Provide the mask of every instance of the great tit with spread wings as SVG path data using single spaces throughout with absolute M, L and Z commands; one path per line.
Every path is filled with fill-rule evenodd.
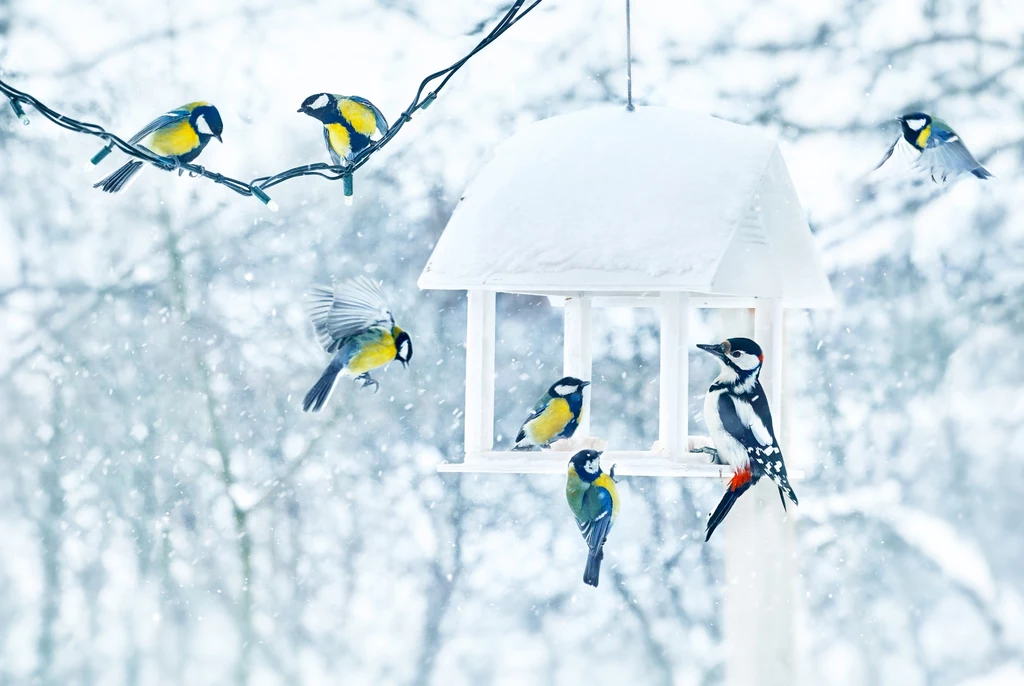
M 946 123 L 923 112 L 914 112 L 897 117 L 901 125 L 901 136 L 897 138 L 875 168 L 877 170 L 890 158 L 902 139 L 919 154 L 915 168 L 928 172 L 935 183 L 944 182 L 965 173 L 970 173 L 983 180 L 993 176 L 973 156 L 957 133 Z
M 333 287 L 316 286 L 311 290 L 307 310 L 320 343 L 327 352 L 335 355 L 319 379 L 304 398 L 303 411 L 320 411 L 333 391 L 337 377 L 342 375 L 361 380 L 364 387 L 373 385 L 378 390 L 379 384 L 368 373 L 397 359 L 406 368 L 413 354 L 410 335 L 397 326 L 379 285 L 365 276 L 359 276 Z

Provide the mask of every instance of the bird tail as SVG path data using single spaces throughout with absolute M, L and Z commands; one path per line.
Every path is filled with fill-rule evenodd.
M 991 178 L 993 175 L 986 169 L 982 166 L 978 166 L 978 167 L 970 171 L 975 176 L 980 179 L 984 179 Z
M 143 162 L 136 160 L 130 160 L 114 172 L 108 176 L 96 183 L 93 187 L 109 193 L 116 193 L 124 189 L 127 184 L 143 166 Z
M 709 540 L 715 530 L 722 522 L 740 496 L 753 484 L 754 480 L 749 467 L 745 467 L 737 470 L 730 482 L 728 489 L 715 510 L 710 516 L 707 525 L 705 543 Z
M 331 395 L 338 375 L 340 370 L 333 365 L 329 365 L 320 378 L 305 396 L 303 404 L 303 411 L 320 411 Z
M 591 549 L 589 552 L 583 578 L 584 583 L 597 588 L 599 581 L 599 577 L 601 562 L 603 559 L 603 546 L 596 549 Z

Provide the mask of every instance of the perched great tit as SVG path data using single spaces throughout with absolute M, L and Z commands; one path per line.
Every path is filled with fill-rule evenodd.
M 783 457 L 774 433 L 773 424 L 767 398 L 758 377 L 764 359 L 762 350 L 756 342 L 746 338 L 731 338 L 718 345 L 698 344 L 698 348 L 714 355 L 720 363 L 720 373 L 708 390 L 704 404 L 704 418 L 719 456 L 736 469 L 728 489 L 707 522 L 706 542 L 741 495 L 764 476 L 776 484 L 785 510 L 787 497 L 796 505 L 798 500 L 789 483 Z
M 222 143 L 223 123 L 217 108 L 205 101 L 186 104 L 155 119 L 133 136 L 128 143 L 138 144 L 160 156 L 169 158 L 180 163 L 188 163 L 194 161 L 213 137 Z M 123 189 L 127 183 L 145 165 L 141 160 L 132 159 L 108 176 L 94 184 L 93 188 L 101 188 L 104 192 L 115 193 Z
M 920 153 L 915 168 L 927 171 L 935 183 L 942 182 L 968 172 L 981 179 L 986 179 L 992 176 L 973 156 L 957 133 L 943 121 L 921 112 L 914 112 L 896 118 L 901 124 L 902 132 L 875 168 L 880 168 L 892 155 L 897 145 L 904 139 L 916 152 Z
M 335 165 L 346 165 L 371 143 L 371 137 L 376 130 L 382 135 L 388 131 L 388 124 L 380 110 L 369 101 L 358 96 L 348 96 L 326 93 L 319 93 L 308 97 L 297 110 L 323 123 L 325 144 Z
M 569 462 L 566 489 L 566 497 L 579 529 L 588 545 L 589 551 L 583 579 L 584 583 L 594 587 L 598 586 L 600 567 L 603 556 L 603 547 L 619 510 L 619 498 L 615 482 L 611 476 L 603 472 L 600 465 L 601 451 L 583 450 L 574 455 Z
M 561 438 L 570 438 L 576 430 L 583 407 L 583 389 L 591 383 L 572 377 L 564 377 L 553 384 L 534 406 L 532 412 L 523 424 L 516 438 L 516 443 L 512 450 L 524 450 L 533 447 L 544 447 Z
M 361 380 L 364 387 L 372 385 L 379 390 L 379 383 L 370 377 L 369 372 L 397 359 L 406 368 L 413 354 L 410 336 L 396 325 L 391 312 L 378 285 L 364 275 L 331 287 L 315 286 L 310 293 L 307 310 L 319 340 L 325 351 L 336 354 L 321 377 L 304 398 L 303 411 L 320 411 L 331 395 L 337 378 L 341 374 Z

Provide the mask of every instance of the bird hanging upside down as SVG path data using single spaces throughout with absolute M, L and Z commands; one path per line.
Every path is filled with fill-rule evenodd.
M 569 461 L 566 488 L 566 498 L 589 550 L 583 579 L 584 583 L 594 587 L 598 586 L 601 562 L 603 558 L 603 547 L 619 511 L 619 498 L 616 485 L 612 476 L 603 472 L 600 465 L 601 452 L 592 450 L 584 450 L 575 454 Z

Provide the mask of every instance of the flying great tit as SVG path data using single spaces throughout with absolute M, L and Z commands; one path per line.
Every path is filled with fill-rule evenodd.
M 317 382 L 304 398 L 303 411 L 320 411 L 329 398 L 339 375 L 353 377 L 363 382 L 363 387 L 372 386 L 379 390 L 379 384 L 368 373 L 397 359 L 406 368 L 413 354 L 410 335 L 396 325 L 379 285 L 363 275 L 332 287 L 316 286 L 310 292 L 307 309 L 319 341 L 326 352 L 334 354 L 334 357 Z
M 896 139 L 883 158 L 874 169 L 880 168 L 891 156 L 902 139 L 920 154 L 915 165 L 916 169 L 927 171 L 935 183 L 944 182 L 965 173 L 970 173 L 981 179 L 986 179 L 992 176 L 973 156 L 957 133 L 945 122 L 921 112 L 915 112 L 897 117 L 902 129 L 901 136 Z
M 160 156 L 169 158 L 180 163 L 189 163 L 196 159 L 213 137 L 222 143 L 223 123 L 217 108 L 206 102 L 199 101 L 187 104 L 155 119 L 134 135 L 129 141 L 133 146 L 137 144 Z M 124 189 L 126 185 L 143 167 L 144 161 L 131 159 L 113 173 L 96 183 L 93 188 L 101 188 L 104 192 L 115 193 Z

